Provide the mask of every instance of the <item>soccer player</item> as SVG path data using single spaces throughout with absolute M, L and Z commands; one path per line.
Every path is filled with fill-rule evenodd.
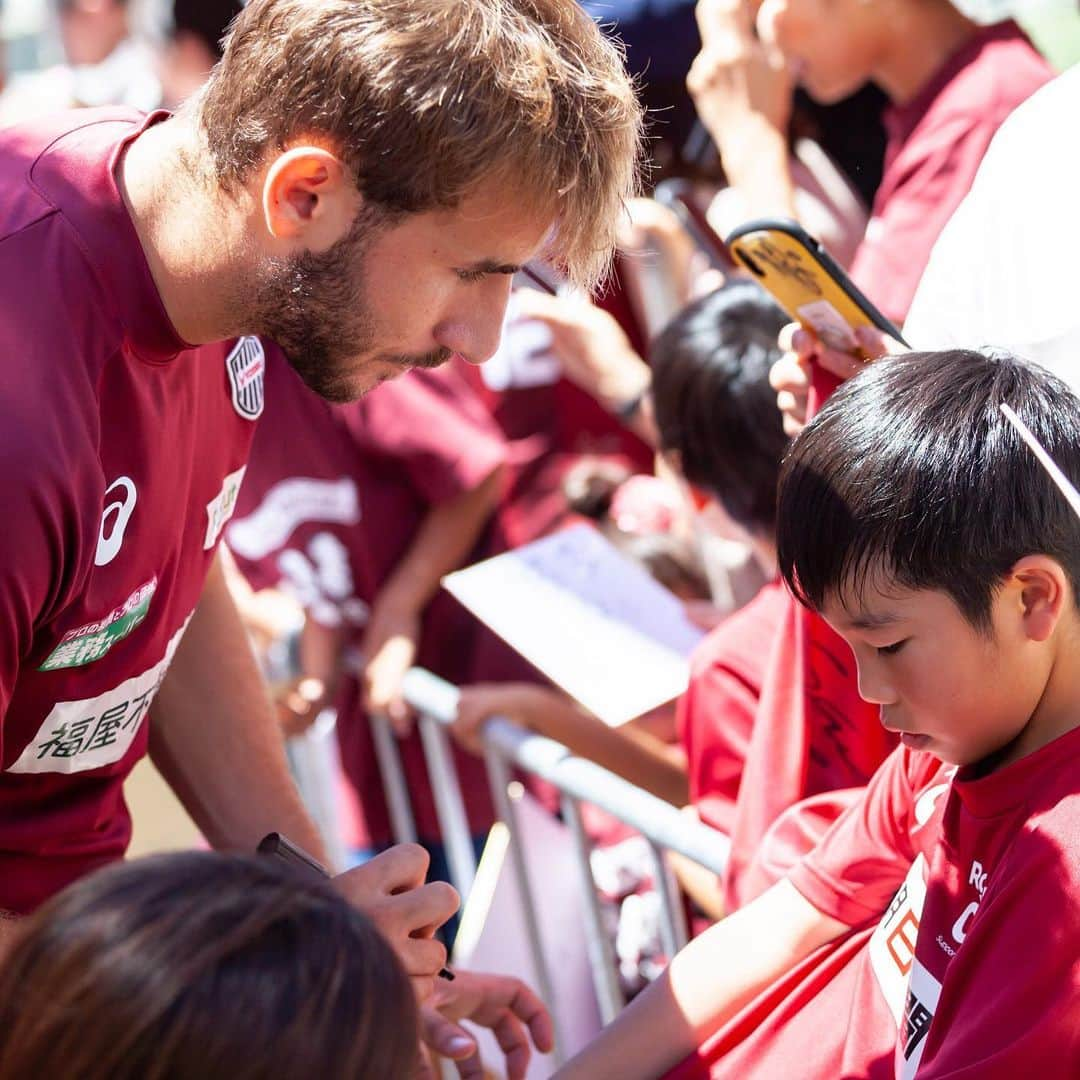
M 540 252 L 587 285 L 605 268 L 618 209 L 634 185 L 641 116 L 617 52 L 569 0 L 435 2 L 430 0 L 253 0 L 237 19 L 207 87 L 174 116 L 114 110 L 65 114 L 0 135 L 0 469 L 7 520 L 0 544 L 0 909 L 23 915 L 72 880 L 123 855 L 131 831 L 122 782 L 147 749 L 214 847 L 248 849 L 273 828 L 320 856 L 320 843 L 287 775 L 278 732 L 219 568 L 215 547 L 234 506 L 262 397 L 266 339 L 271 339 L 310 387 L 330 399 L 347 400 L 411 367 L 436 365 L 456 355 L 481 363 L 496 347 L 511 273 Z M 407 847 L 342 877 L 338 885 L 376 920 L 425 994 L 445 957 L 430 935 L 457 903 L 447 886 L 421 887 L 426 860 Z
M 787 878 L 697 939 L 563 1076 L 654 1077 L 673 1069 L 676 1077 L 808 1077 L 955 1077 L 1076 1076 L 1080 1061 L 1076 1005 L 1080 982 L 1080 807 L 1076 766 L 1080 752 L 1080 522 L 999 408 L 1011 404 L 1073 481 L 1080 480 L 1080 403 L 1058 379 L 1010 356 L 957 351 L 903 356 L 877 362 L 840 390 L 794 445 L 781 477 L 777 538 L 781 573 L 802 601 L 820 611 L 856 652 L 861 690 L 902 741 L 854 804 Z

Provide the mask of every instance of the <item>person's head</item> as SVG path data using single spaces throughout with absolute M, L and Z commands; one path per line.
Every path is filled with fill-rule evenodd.
M 919 16 L 931 9 L 949 9 L 949 0 L 762 0 L 757 15 L 758 32 L 763 41 L 777 49 L 791 67 L 797 80 L 812 98 L 822 103 L 836 103 L 878 76 L 880 64 L 898 47 L 908 50 L 924 48 L 927 44 L 912 37 Z
M 419 1043 L 416 1009 L 409 981 L 389 947 L 368 919 L 329 886 L 264 858 L 187 851 L 115 865 L 83 879 L 48 902 L 21 930 L 0 968 L 0 1077 L 79 1077 L 83 1080 L 275 1080 L 279 1077 L 374 1078 L 411 1075 Z
M 163 105 L 168 108 L 174 108 L 193 94 L 203 85 L 222 53 L 221 42 L 230 23 L 242 11 L 242 0 L 174 0 L 172 7 L 172 22 L 161 50 L 160 69 Z
M 1058 652 L 1070 641 L 1077 625 L 1076 592 L 1080 577 L 1080 521 L 999 407 L 1012 406 L 1074 483 L 1080 480 L 1080 403 L 1060 380 L 1011 356 L 959 351 L 916 353 L 877 361 L 839 390 L 793 444 L 781 473 L 778 514 L 779 563 L 783 577 L 801 602 L 819 612 L 854 648 L 862 697 L 880 705 L 884 726 L 906 734 L 905 742 L 959 765 L 978 761 L 1014 742 L 1040 707 Z
M 69 64 L 76 65 L 97 64 L 105 60 L 130 33 L 128 0 L 57 0 L 62 48 Z
M 650 348 L 653 408 L 662 451 L 690 484 L 719 504 L 720 511 L 743 532 L 771 542 L 774 533 L 777 478 L 787 439 L 767 374 L 780 355 L 777 337 L 787 318 L 760 287 L 749 280 L 735 280 L 690 305 L 665 328 Z
M 308 385 L 332 400 L 346 400 L 411 366 L 433 366 L 457 354 L 480 363 L 496 350 L 512 273 L 538 253 L 559 264 L 580 284 L 593 284 L 608 266 L 618 214 L 637 183 L 641 114 L 619 52 L 572 0 L 278 0 L 251 0 L 230 29 L 222 58 L 192 108 L 214 185 L 246 207 L 254 270 L 235 290 L 249 329 L 277 340 Z

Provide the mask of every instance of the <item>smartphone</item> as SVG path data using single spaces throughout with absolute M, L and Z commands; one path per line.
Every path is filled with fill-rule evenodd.
M 703 252 L 712 268 L 727 272 L 736 266 L 724 242 L 711 226 L 705 213 L 698 201 L 693 184 L 683 179 L 674 178 L 659 182 L 654 191 L 654 199 L 673 211 L 699 250 Z
M 906 345 L 899 329 L 876 308 L 854 284 L 843 269 L 818 242 L 793 221 L 785 219 L 754 220 L 734 230 L 724 241 L 733 258 L 751 273 L 793 320 L 814 331 L 828 347 L 859 354 L 855 331 L 858 326 L 870 325 Z

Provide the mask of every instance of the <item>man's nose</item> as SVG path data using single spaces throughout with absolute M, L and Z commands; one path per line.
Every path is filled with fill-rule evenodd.
M 510 277 L 505 275 L 493 275 L 473 288 L 452 316 L 439 323 L 433 333 L 438 344 L 460 354 L 470 363 L 481 364 L 490 358 L 498 349 L 510 291 Z

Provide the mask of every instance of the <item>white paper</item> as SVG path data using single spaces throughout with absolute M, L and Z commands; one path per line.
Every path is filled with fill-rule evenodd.
M 632 560 L 621 554 L 593 528 L 583 524 L 448 576 L 442 583 L 460 602 L 585 708 L 614 727 L 682 694 L 689 678 L 688 656 L 704 633 L 687 619 L 681 602 Z
M 539 930 L 552 982 L 552 1009 L 565 1056 L 573 1056 L 596 1037 L 602 1026 L 589 966 L 584 902 L 570 832 L 526 793 L 517 800 L 515 816 L 539 924 Z M 517 881 L 510 864 L 509 837 L 505 824 L 495 823 L 483 853 L 474 885 L 466 901 L 451 963 L 458 969 L 514 975 L 540 993 L 539 981 L 532 958 Z M 472 1027 L 480 1042 L 482 1061 L 491 1076 L 505 1077 L 504 1058 L 489 1031 Z M 534 1051 L 525 1080 L 545 1080 L 556 1071 L 553 1055 L 541 1055 Z

